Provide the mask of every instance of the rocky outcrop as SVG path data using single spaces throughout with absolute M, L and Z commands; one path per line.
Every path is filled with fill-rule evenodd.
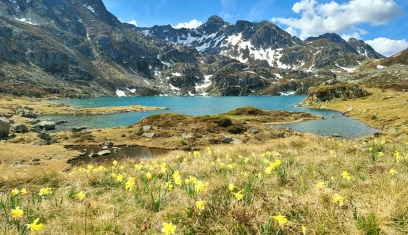
M 10 129 L 10 123 L 8 119 L 4 117 L 0 117 L 0 138 L 3 138 L 8 136 Z
M 332 85 L 315 87 L 311 87 L 305 100 L 300 103 L 300 106 L 307 106 L 316 103 L 329 101 L 337 98 L 348 99 L 354 99 L 370 95 L 370 93 L 363 88 L 357 85 L 353 84 L 335 84 L 337 85 Z

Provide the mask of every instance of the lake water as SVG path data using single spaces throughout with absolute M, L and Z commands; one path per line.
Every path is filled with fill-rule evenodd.
M 236 108 L 246 106 L 252 106 L 267 110 L 282 110 L 306 112 L 320 115 L 327 118 L 323 120 L 314 120 L 297 123 L 280 125 L 276 125 L 276 127 L 288 127 L 293 130 L 307 132 L 329 136 L 333 134 L 338 134 L 346 138 L 352 138 L 372 134 L 379 131 L 370 127 L 366 124 L 352 119 L 343 115 L 339 112 L 327 110 L 300 108 L 295 106 L 306 97 L 304 96 L 251 96 L 229 97 L 203 97 L 126 97 L 104 98 L 61 100 L 55 101 L 80 107 L 90 107 L 123 106 L 134 105 L 153 106 L 168 107 L 168 110 L 153 111 L 132 113 L 125 113 L 102 115 L 52 115 L 42 116 L 43 119 L 62 120 L 68 120 L 67 124 L 56 125 L 58 130 L 67 130 L 73 127 L 85 126 L 89 129 L 109 128 L 119 126 L 124 126 L 136 123 L 148 115 L 166 112 L 194 115 L 198 116 L 208 114 L 216 114 L 223 113 Z

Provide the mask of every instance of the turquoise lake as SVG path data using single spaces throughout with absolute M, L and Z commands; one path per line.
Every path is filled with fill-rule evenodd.
M 80 107 L 96 107 L 119 106 L 135 105 L 169 107 L 169 110 L 131 113 L 126 113 L 102 115 L 49 115 L 40 117 L 43 119 L 60 120 L 65 120 L 69 122 L 65 124 L 57 125 L 57 130 L 67 130 L 73 127 L 85 126 L 89 129 L 109 128 L 119 126 L 124 126 L 136 123 L 148 115 L 166 112 L 194 115 L 198 116 L 208 114 L 219 114 L 239 107 L 248 106 L 252 106 L 267 110 L 278 110 L 299 111 L 317 114 L 327 118 L 323 120 L 315 120 L 289 124 L 279 125 L 274 125 L 277 127 L 290 128 L 293 130 L 313 133 L 328 136 L 334 134 L 338 134 L 345 138 L 352 138 L 372 134 L 379 131 L 370 127 L 364 123 L 345 116 L 341 112 L 326 110 L 301 108 L 295 105 L 303 100 L 306 96 L 251 96 L 229 97 L 206 97 L 198 96 L 196 97 L 126 97 L 104 98 L 61 100 L 57 100 L 56 102 L 73 105 Z

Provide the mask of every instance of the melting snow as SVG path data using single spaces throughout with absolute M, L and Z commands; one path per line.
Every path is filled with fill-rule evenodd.
M 386 66 L 378 65 L 377 64 L 377 69 L 381 69 L 386 68 Z
M 200 85 L 198 84 L 196 84 L 195 89 L 197 92 L 201 92 L 203 96 L 207 96 L 209 94 L 203 91 L 211 85 L 211 82 L 210 78 L 214 75 L 205 75 L 204 78 L 204 83 Z
M 280 79 L 283 78 L 280 74 L 276 73 L 273 74 Z
M 125 88 L 132 93 L 135 93 L 136 91 L 136 89 L 133 89 Z
M 178 73 L 172 73 L 172 76 L 177 76 L 178 77 L 183 76 L 181 74 L 177 72 Z
M 177 87 L 176 87 L 171 84 L 169 84 L 171 90 L 179 91 L 181 89 Z
M 116 95 L 119 97 L 126 97 L 126 95 L 124 91 L 117 89 L 116 91 Z
M 20 18 L 22 19 L 14 18 L 17 20 L 21 22 L 27 23 L 33 25 L 39 25 L 35 23 L 34 23 L 30 21 L 32 19 L 28 19 L 28 20 L 25 18 Z
M 350 73 L 355 72 L 353 71 L 357 68 L 350 68 L 342 67 L 337 64 L 335 64 L 336 66 Z
M 92 6 L 82 5 L 93 13 L 95 13 L 95 11 L 93 7 Z

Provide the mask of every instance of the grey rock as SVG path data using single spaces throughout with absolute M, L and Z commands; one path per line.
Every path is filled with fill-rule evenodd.
M 36 135 L 43 140 L 51 141 L 50 140 L 52 139 L 50 135 L 48 134 L 50 133 L 45 132 L 41 132 Z
M 107 142 L 104 142 L 103 146 L 109 146 L 110 147 L 114 145 L 114 143 L 110 141 L 105 141 Z
M 10 123 L 8 119 L 4 117 L 0 117 L 0 138 L 7 137 L 9 135 L 10 129 Z
M 285 138 L 285 133 L 284 132 L 280 132 L 275 135 L 280 138 Z
M 155 133 L 151 132 L 153 133 L 143 133 L 142 136 L 148 138 L 152 138 L 157 134 Z
M 331 137 L 339 138 L 342 136 L 340 135 L 335 133 L 331 135 L 333 136 Z
M 346 112 L 349 112 L 353 111 L 354 107 L 349 107 Z
M 392 129 L 388 130 L 387 134 L 392 134 L 397 132 L 397 129 L 395 128 L 390 128 Z
M 79 132 L 83 130 L 86 130 L 88 128 L 84 126 L 80 127 L 75 127 L 70 130 L 73 132 Z
M 47 121 L 42 121 L 38 123 L 33 126 L 33 128 L 37 129 L 54 130 L 55 130 L 55 122 Z
M 50 145 L 50 141 L 46 140 L 38 140 L 34 142 L 34 145 L 42 146 L 45 145 Z
M 99 151 L 98 154 L 100 156 L 108 155 L 111 154 L 111 151 L 107 150 L 102 150 L 104 151 Z
M 149 131 L 152 129 L 152 126 L 143 126 L 143 130 L 144 132 Z
M 35 158 L 30 161 L 35 162 L 41 161 L 41 159 L 37 158 Z
M 234 139 L 230 137 L 226 136 L 222 141 L 223 143 L 227 143 L 228 144 L 234 141 Z
M 101 148 L 104 150 L 106 150 L 110 147 L 108 146 L 103 146 Z
M 21 117 L 30 118 L 37 118 L 37 114 L 31 112 L 27 112 L 23 111 L 19 113 Z
M 33 120 L 29 120 L 25 122 L 25 123 L 29 124 L 34 125 L 42 121 L 38 119 L 31 119 Z
M 16 123 L 11 125 L 11 130 L 16 133 L 23 133 L 28 132 L 28 129 L 26 125 L 20 123 Z
M 241 144 L 244 142 L 240 139 L 233 138 L 233 141 L 229 143 L 232 144 Z
M 189 140 L 194 139 L 194 136 L 193 136 L 186 134 L 182 134 L 182 139 Z
M 91 157 L 97 157 L 100 155 L 97 153 L 92 153 L 87 156 Z
M 251 127 L 249 130 L 249 132 L 255 134 L 259 133 L 259 129 L 254 127 Z

